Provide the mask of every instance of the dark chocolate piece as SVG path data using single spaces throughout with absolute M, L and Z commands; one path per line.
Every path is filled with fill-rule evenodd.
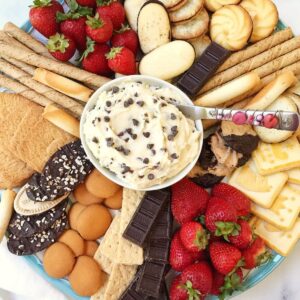
M 222 181 L 224 177 L 222 176 L 217 176 L 213 174 L 209 173 L 207 173 L 205 174 L 190 178 L 192 181 L 202 187 L 206 188 L 210 188 L 214 186 L 216 184 Z
M 212 42 L 203 53 L 190 68 L 177 82 L 177 86 L 188 95 L 192 97 L 196 95 L 210 78 L 214 75 L 215 72 L 218 68 L 225 60 L 230 54 L 230 52 L 214 42 Z
M 143 246 L 157 217 L 163 206 L 170 198 L 170 191 L 166 189 L 160 190 L 146 192 L 146 193 L 131 220 L 129 224 L 123 233 L 123 237 L 140 246 Z
M 54 222 L 54 223 L 50 228 L 43 231 L 35 234 L 29 237 L 25 237 L 19 238 L 12 234 L 9 234 L 8 239 L 7 246 L 10 252 L 16 255 L 31 255 L 36 253 L 45 249 L 56 241 L 62 233 L 66 227 L 68 222 L 67 221 L 67 214 L 63 213 L 62 217 Z
M 63 214 L 66 210 L 68 202 L 67 198 L 55 207 L 43 213 L 37 215 L 29 216 L 24 216 L 19 214 L 15 212 L 14 213 L 9 223 L 8 232 L 19 238 L 23 237 L 27 237 L 31 236 L 48 228 L 52 226 L 55 221 L 61 218 Z
M 155 262 L 151 261 L 145 261 L 141 269 L 141 274 L 139 280 L 138 278 L 137 284 L 136 291 L 144 294 L 150 297 L 154 297 L 154 298 L 158 299 L 162 286 L 164 279 L 166 268 L 166 264 L 164 263 Z
M 210 142 L 211 144 L 211 139 L 212 135 L 209 136 L 203 140 L 203 144 L 200 155 L 198 161 L 198 162 L 203 169 L 206 170 L 207 170 L 214 167 L 218 164 L 218 161 L 216 157 L 213 152 L 212 153 Z
M 26 191 L 28 197 L 34 201 L 50 201 L 74 190 L 78 184 L 84 181 L 85 177 L 89 174 L 93 167 L 85 153 L 80 140 L 77 140 L 64 146 L 59 150 L 49 159 L 44 168 L 42 174 L 35 173 L 28 182 L 29 185 Z
M 148 246 L 145 250 L 145 259 L 148 261 L 158 261 L 162 262 L 166 264 L 168 263 L 169 251 L 171 240 L 166 238 L 164 239 L 150 240 Z

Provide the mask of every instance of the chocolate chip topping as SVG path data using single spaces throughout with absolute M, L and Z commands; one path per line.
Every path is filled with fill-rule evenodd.
M 154 146 L 154 144 L 147 144 L 147 148 L 150 149 L 152 149 Z
M 105 122 L 109 122 L 110 120 L 111 119 L 107 116 L 105 116 L 104 119 Z
M 171 120 L 176 120 L 176 115 L 173 113 L 171 113 Z
M 143 161 L 144 164 L 148 164 L 149 163 L 149 159 L 147 158 L 146 157 Z
M 99 143 L 99 139 L 97 137 L 93 137 L 92 142 L 97 143 Z
M 150 173 L 149 175 L 148 173 L 148 178 L 149 180 L 153 180 L 155 178 L 154 174 Z
M 110 107 L 112 105 L 111 101 L 107 101 L 106 104 L 107 107 Z
M 119 92 L 119 87 L 115 86 L 113 87 L 112 88 L 112 92 L 113 94 Z
M 143 132 L 144 137 L 149 138 L 150 136 L 150 132 Z
M 141 107 L 145 106 L 144 105 L 144 101 L 137 101 L 137 104 Z
M 133 124 L 134 126 L 138 126 L 139 125 L 139 121 L 136 119 L 132 119 Z
M 130 98 L 124 102 L 124 107 L 126 108 L 133 104 L 134 102 L 132 98 Z

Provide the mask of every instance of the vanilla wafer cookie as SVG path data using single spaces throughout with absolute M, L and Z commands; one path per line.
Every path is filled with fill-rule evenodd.
M 299 186 L 291 184 L 286 184 L 282 190 L 279 195 L 275 200 L 271 208 L 267 209 L 253 203 L 251 205 L 251 212 L 261 219 L 269 223 L 279 229 L 284 230 L 290 230 L 294 225 L 299 214 L 300 210 L 300 190 Z
M 292 250 L 296 244 L 300 237 L 300 218 L 297 218 L 296 222 L 291 229 L 287 231 L 283 231 L 259 219 L 254 226 L 254 232 L 263 239 L 270 248 L 274 250 L 278 253 L 283 256 L 287 256 Z
M 30 216 L 40 214 L 49 210 L 53 208 L 63 201 L 67 198 L 69 194 L 67 194 L 63 195 L 63 196 L 51 201 L 41 202 L 36 202 L 32 200 L 27 196 L 26 191 L 27 185 L 25 185 L 18 192 L 14 202 L 14 210 L 19 214 L 25 216 Z
M 283 171 L 298 167 L 300 166 L 300 145 L 296 137 L 293 137 L 283 142 L 275 144 L 269 144 L 261 142 L 258 147 L 253 153 L 253 158 L 257 168 L 258 172 L 262 175 L 267 175 L 282 171 Z

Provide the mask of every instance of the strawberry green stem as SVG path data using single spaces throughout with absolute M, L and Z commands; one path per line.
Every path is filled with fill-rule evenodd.
M 111 48 L 110 52 L 106 54 L 106 58 L 110 60 L 113 59 L 122 51 L 123 47 L 114 47 L 112 48 Z
M 33 3 L 33 5 L 29 7 L 39 8 L 37 7 L 43 7 L 52 6 L 52 4 L 51 0 L 34 0 Z
M 66 50 L 69 46 L 69 40 L 62 34 L 56 33 L 55 35 L 50 37 L 48 41 L 47 48 L 48 48 L 50 52 L 54 52 L 59 51 L 64 54 Z
M 104 23 L 102 19 L 100 18 L 98 13 L 97 13 L 94 18 L 90 16 L 87 16 L 87 19 L 86 24 L 93 29 L 97 29 L 103 27 L 104 25 Z

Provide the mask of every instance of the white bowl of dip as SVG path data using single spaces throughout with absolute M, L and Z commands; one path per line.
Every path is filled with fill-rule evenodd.
M 194 121 L 195 128 L 200 137 L 195 143 L 197 143 L 197 150 L 193 149 L 194 157 L 188 164 L 171 177 L 167 178 L 161 182 L 151 185 L 151 182 L 144 187 L 144 182 L 141 187 L 138 179 L 133 182 L 128 182 L 121 173 L 118 175 L 109 169 L 108 165 L 104 167 L 100 162 L 100 159 L 95 156 L 96 151 L 101 152 L 101 147 L 99 146 L 99 150 L 96 150 L 94 145 L 91 141 L 91 136 L 90 132 L 95 130 L 94 127 L 90 129 L 91 114 L 96 115 L 96 110 L 95 108 L 99 100 L 99 96 L 106 92 L 110 91 L 114 87 L 131 82 L 141 82 L 153 87 L 159 87 L 163 89 L 168 89 L 174 94 L 176 95 L 176 99 L 181 101 L 182 104 L 193 105 L 193 103 L 186 94 L 173 85 L 160 79 L 148 76 L 140 75 L 132 75 L 115 79 L 105 84 L 96 91 L 94 93 L 89 100 L 86 105 L 83 112 L 80 123 L 80 135 L 83 147 L 88 157 L 97 170 L 101 172 L 105 176 L 114 182 L 124 187 L 131 189 L 148 191 L 162 189 L 172 185 L 179 181 L 189 173 L 196 163 L 201 152 L 203 141 L 203 129 L 201 120 Z M 111 121 L 118 125 L 118 119 L 110 120 Z M 131 154 L 134 155 L 135 147 L 131 148 Z M 101 116 L 101 111 L 98 116 L 104 118 L 105 111 Z M 100 100 L 103 101 L 107 101 L 107 98 Z M 98 137 L 95 141 L 99 143 Z M 141 100 L 144 97 L 139 95 Z M 99 129 L 102 126 L 99 122 Z M 148 179 L 151 175 L 147 174 Z M 102 135 L 104 139 L 105 132 Z M 175 170 L 171 171 L 173 175 Z M 113 115 L 113 110 L 111 112 Z

